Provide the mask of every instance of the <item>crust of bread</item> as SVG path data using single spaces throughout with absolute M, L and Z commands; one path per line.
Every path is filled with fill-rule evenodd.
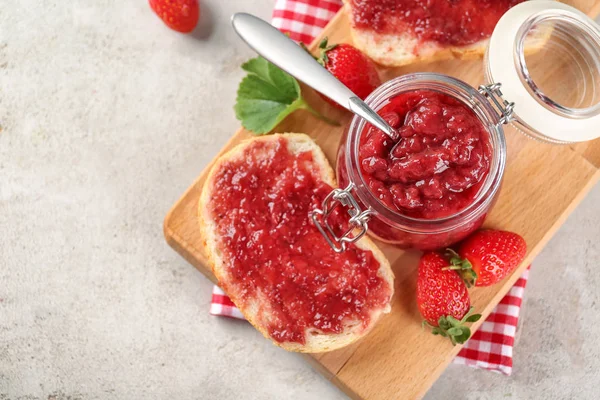
M 268 301 L 261 299 L 260 292 L 250 303 L 246 297 L 243 303 L 233 285 L 228 278 L 227 270 L 218 245 L 215 223 L 212 219 L 208 205 L 212 196 L 216 174 L 227 161 L 234 160 L 242 156 L 247 147 L 258 141 L 275 141 L 282 137 L 286 138 L 289 150 L 295 153 L 311 151 L 321 179 L 334 188 L 336 185 L 334 172 L 323 152 L 310 137 L 304 134 L 289 133 L 270 135 L 252 138 L 241 143 L 219 158 L 212 167 L 205 182 L 198 205 L 198 215 L 203 247 L 213 273 L 217 278 L 222 288 L 241 311 L 249 322 L 267 338 L 277 345 L 289 351 L 308 353 L 316 353 L 334 350 L 348 345 L 365 336 L 377 322 L 381 315 L 390 311 L 391 305 L 387 304 L 385 308 L 374 310 L 371 316 L 369 325 L 363 329 L 361 321 L 352 321 L 347 323 L 342 334 L 327 334 L 315 329 L 307 329 L 305 344 L 290 342 L 280 343 L 271 339 L 265 325 L 259 318 L 259 309 L 263 317 L 268 313 Z M 394 287 L 394 276 L 389 263 L 379 248 L 368 237 L 364 237 L 355 244 L 361 249 L 370 250 L 380 265 L 379 274 L 389 285 L 391 292 L 390 301 L 393 295 Z
M 485 53 L 489 40 L 485 39 L 466 46 L 441 46 L 433 41 L 422 42 L 415 36 L 408 33 L 402 35 L 392 34 L 380 34 L 370 30 L 357 29 L 351 24 L 351 34 L 354 45 L 374 61 L 379 64 L 386 67 L 399 67 L 416 63 L 425 63 L 453 59 L 469 60 L 482 58 Z M 537 33 L 534 40 L 528 40 L 525 52 L 529 54 L 541 49 L 552 31 L 547 29 Z M 346 11 L 352 19 L 352 6 L 349 0 L 343 0 Z

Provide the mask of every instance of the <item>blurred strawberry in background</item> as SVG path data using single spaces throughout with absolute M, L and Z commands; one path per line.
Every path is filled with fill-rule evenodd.
M 149 0 L 149 3 L 152 9 L 163 21 L 167 26 L 176 31 L 183 33 L 188 33 L 194 30 L 198 22 L 200 14 L 199 4 L 198 0 Z

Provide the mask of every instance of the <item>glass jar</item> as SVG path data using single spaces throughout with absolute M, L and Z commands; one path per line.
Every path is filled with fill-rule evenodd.
M 600 137 L 600 28 L 594 21 L 577 9 L 555 1 L 536 0 L 524 2 L 512 8 L 500 19 L 489 41 L 483 65 L 486 82 L 500 82 L 505 97 L 515 104 L 512 125 L 523 134 L 546 143 L 561 144 L 593 140 Z
M 359 156 L 360 137 L 366 130 L 366 122 L 359 118 L 354 118 L 342 137 L 338 151 L 337 164 L 337 178 L 341 187 L 347 187 L 352 181 L 352 187 L 348 190 L 356 199 L 361 210 L 369 210 L 368 228 L 371 235 L 384 242 L 391 243 L 404 247 L 418 248 L 424 250 L 442 248 L 461 240 L 481 226 L 499 191 L 506 162 L 506 145 L 498 113 L 483 94 L 461 81 L 444 75 L 429 73 L 419 73 L 402 76 L 387 82 L 370 95 L 365 101 L 373 110 L 378 111 L 388 103 L 390 99 L 404 93 L 419 90 L 435 91 L 449 96 L 460 101 L 474 111 L 486 130 L 491 150 L 490 169 L 479 191 L 469 206 L 449 216 L 439 219 L 422 219 L 405 216 L 397 210 L 392 210 L 377 198 L 368 187 L 361 171 Z
M 481 226 L 493 206 L 499 191 L 506 164 L 506 147 L 503 124 L 510 123 L 528 136 L 548 143 L 565 143 L 591 140 L 600 136 L 600 29 L 589 17 L 572 7 L 553 1 L 536 0 L 522 3 L 510 9 L 499 21 L 490 39 L 484 62 L 484 68 L 487 85 L 480 86 L 478 90 L 459 80 L 445 75 L 429 73 L 415 73 L 396 78 L 382 85 L 365 100 L 367 105 L 378 112 L 390 99 L 403 93 L 418 90 L 436 91 L 456 99 L 472 110 L 486 129 L 492 153 L 489 171 L 481 187 L 469 205 L 453 214 L 437 219 L 422 219 L 410 217 L 388 207 L 374 195 L 368 187 L 362 174 L 359 159 L 359 149 L 361 134 L 366 131 L 364 120 L 355 116 L 341 139 L 337 160 L 338 185 L 346 189 L 336 189 L 323 201 L 322 208 L 314 211 L 312 217 L 315 224 L 331 246 L 337 252 L 344 251 L 346 244 L 354 242 L 368 232 L 379 240 L 400 246 L 428 250 L 446 247 L 461 240 Z M 328 216 L 339 206 L 346 208 L 350 218 L 350 227 L 342 232 L 328 223 Z M 553 66 L 555 71 L 558 65 L 567 70 L 563 74 L 544 80 L 544 64 Z

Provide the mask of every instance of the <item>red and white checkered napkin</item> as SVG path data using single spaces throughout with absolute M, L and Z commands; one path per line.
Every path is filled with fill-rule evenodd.
M 529 274 L 529 267 L 509 291 L 460 351 L 453 361 L 457 364 L 463 364 L 509 375 L 512 373 L 512 359 L 513 349 L 520 310 L 525 289 Z
M 526 270 L 514 286 L 498 305 L 468 342 L 464 346 L 454 360 L 454 363 L 472 366 L 510 375 L 512 371 L 512 354 L 519 313 L 525 288 L 530 270 Z M 310 44 L 342 6 L 341 0 L 276 0 L 272 24 L 284 32 L 289 33 L 292 39 Z M 214 315 L 245 319 L 241 313 L 221 289 L 215 286 L 213 292 L 210 313 Z

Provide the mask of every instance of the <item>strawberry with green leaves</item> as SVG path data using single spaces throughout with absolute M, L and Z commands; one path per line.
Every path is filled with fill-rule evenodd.
M 448 264 L 447 260 L 441 255 L 430 251 L 422 256 L 419 263 L 417 285 L 417 304 L 420 312 L 424 319 L 423 324 L 431 327 L 433 334 L 449 338 L 453 344 L 463 344 L 470 338 L 471 334 L 470 328 L 464 325 L 469 322 L 477 322 L 482 316 L 478 314 L 472 314 L 469 295 L 465 284 L 457 272 L 446 268 Z
M 374 63 L 365 55 L 359 50 L 348 44 L 339 44 L 329 45 L 327 36 L 321 42 L 319 46 L 320 54 L 317 60 L 323 66 L 355 94 L 363 100 L 377 88 L 381 85 L 381 81 Z M 342 108 L 337 104 L 325 96 L 320 94 L 323 99 L 338 108 Z
M 513 232 L 494 230 L 482 230 L 476 232 L 465 240 L 459 247 L 458 253 L 449 249 L 450 264 L 448 268 L 459 271 L 467 286 L 490 286 L 502 280 L 522 263 L 526 255 L 527 248 L 525 240 L 519 235 Z

